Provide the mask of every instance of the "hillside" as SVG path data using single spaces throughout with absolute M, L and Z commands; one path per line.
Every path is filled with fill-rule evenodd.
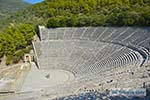
M 150 26 L 150 1 L 148 0 L 45 0 L 44 2 L 40 3 L 30 6 L 23 10 L 17 12 L 0 21 L 1 36 L 0 37 L 0 57 L 7 56 L 7 64 L 10 64 L 11 60 L 16 60 L 12 62 L 18 62 L 21 57 L 24 53 L 27 46 L 31 45 L 31 41 L 35 33 L 36 29 L 38 25 L 45 25 L 48 27 L 71 27 L 92 26 Z M 17 37 L 18 41 L 15 41 Z M 19 53 L 16 51 L 20 51 Z
M 0 0 L 0 18 L 6 17 L 7 16 L 13 13 L 26 7 L 30 5 L 29 4 L 24 2 L 21 0 Z
M 9 18 L 8 19 L 16 23 L 24 22 L 36 24 L 47 24 L 48 19 L 49 21 L 49 27 L 71 26 L 149 26 L 150 24 L 150 1 L 148 0 L 45 0 L 44 2 L 37 4 L 34 5 L 28 8 L 27 9 L 17 13 L 18 14 L 13 15 Z M 69 20 L 66 22 L 71 22 L 67 24 L 69 25 L 61 25 L 61 21 L 66 21 L 64 20 Z M 55 24 L 57 25 L 50 25 L 52 24 L 56 23 Z M 55 22 L 53 23 L 50 22 Z

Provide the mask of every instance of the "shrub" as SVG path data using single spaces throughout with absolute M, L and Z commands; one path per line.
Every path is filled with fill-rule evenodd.
M 17 63 L 21 60 L 19 59 L 22 59 L 24 55 L 24 51 L 22 50 L 20 50 L 16 52 L 15 53 L 13 56 L 13 60 L 12 58 L 13 63 Z
M 11 55 L 7 55 L 6 58 L 6 65 L 10 65 L 12 62 L 13 56 Z

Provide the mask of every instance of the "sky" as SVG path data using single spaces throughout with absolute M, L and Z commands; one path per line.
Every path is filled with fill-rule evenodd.
M 23 0 L 23 1 L 33 4 L 38 3 L 43 1 L 45 0 Z

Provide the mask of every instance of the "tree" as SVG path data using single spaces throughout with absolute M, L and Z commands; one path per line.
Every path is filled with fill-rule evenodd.
M 16 45 L 16 49 L 19 49 L 25 47 L 27 43 L 25 40 L 25 39 L 22 33 L 20 33 L 19 29 L 14 26 L 12 26 L 8 27 L 6 30 L 5 28 L 5 32 L 4 30 L 5 34 L 10 35 L 8 36 L 12 37 L 12 42 L 13 40 L 15 47 Z
M 25 40 L 26 41 L 28 45 L 30 45 L 34 35 L 35 35 L 36 32 L 34 27 L 32 25 L 28 24 L 19 24 L 17 27 L 19 33 L 23 35 Z
M 52 17 L 51 19 L 50 17 L 47 23 L 47 27 L 50 28 L 50 27 L 55 28 L 60 26 L 59 23 L 59 18 L 56 18 Z

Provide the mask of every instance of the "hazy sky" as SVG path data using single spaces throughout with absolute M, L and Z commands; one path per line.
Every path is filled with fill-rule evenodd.
M 29 3 L 30 3 L 34 4 L 42 1 L 44 0 L 23 0 Z

